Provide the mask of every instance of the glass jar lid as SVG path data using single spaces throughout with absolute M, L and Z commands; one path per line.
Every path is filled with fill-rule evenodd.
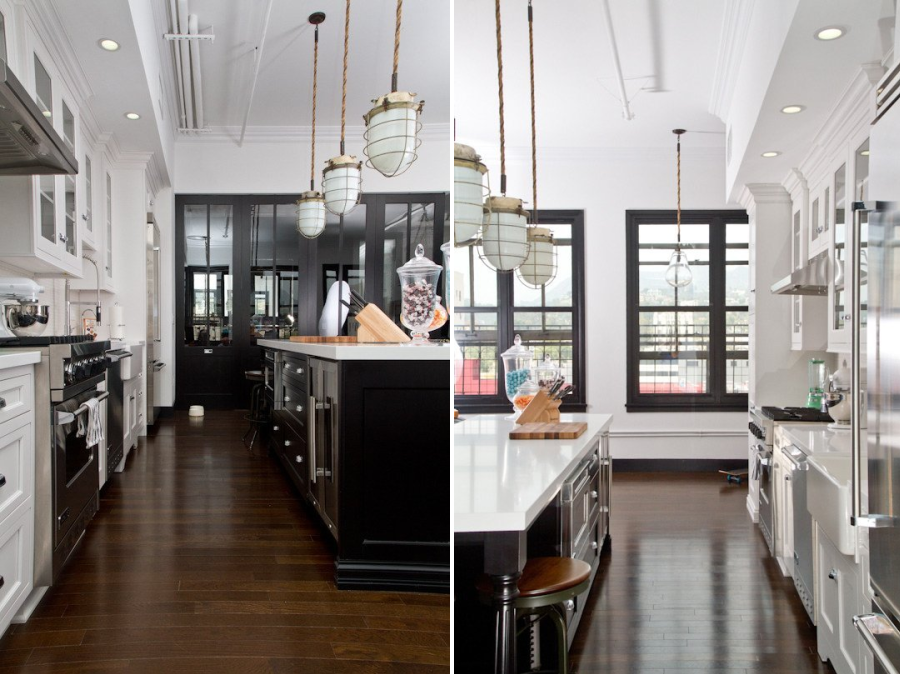
M 406 274 L 443 271 L 443 267 L 435 263 L 425 256 L 424 246 L 421 243 L 416 246 L 414 257 L 397 269 L 398 274 Z
M 533 356 L 532 351 L 523 345 L 520 335 L 516 333 L 513 346 L 508 349 L 501 354 L 501 358 L 514 357 L 521 357 L 532 358 Z

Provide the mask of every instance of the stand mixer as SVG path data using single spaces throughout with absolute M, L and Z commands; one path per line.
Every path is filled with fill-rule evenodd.
M 40 335 L 44 330 L 49 320 L 49 306 L 38 304 L 38 295 L 44 292 L 44 288 L 31 279 L 25 278 L 8 278 L 0 278 L 0 304 L 2 304 L 2 316 L 0 316 L 0 339 L 14 339 L 18 337 Z

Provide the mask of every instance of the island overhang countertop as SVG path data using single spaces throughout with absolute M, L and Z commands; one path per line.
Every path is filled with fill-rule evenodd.
M 321 358 L 338 361 L 354 360 L 358 361 L 363 360 L 448 361 L 451 357 L 451 349 L 447 343 L 439 343 L 424 345 L 418 345 L 390 343 L 310 343 L 278 339 L 259 339 L 257 343 L 264 348 L 276 349 Z
M 501 531 L 526 531 L 540 513 L 552 500 L 566 477 L 589 452 L 599 436 L 609 430 L 613 416 L 600 414 L 562 414 L 561 421 L 583 421 L 588 423 L 587 431 L 575 440 L 510 440 L 508 434 L 515 422 L 504 419 L 504 415 L 472 415 L 454 426 L 453 468 L 454 472 L 454 533 Z

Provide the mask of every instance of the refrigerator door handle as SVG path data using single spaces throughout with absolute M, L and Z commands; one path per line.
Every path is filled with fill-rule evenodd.
M 900 674 L 879 642 L 877 636 L 889 636 L 900 643 L 900 637 L 889 620 L 885 616 L 878 614 L 864 614 L 853 617 L 853 623 L 878 662 L 887 674 Z

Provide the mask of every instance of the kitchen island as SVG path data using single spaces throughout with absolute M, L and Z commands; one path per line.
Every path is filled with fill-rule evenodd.
M 592 565 L 592 581 L 599 565 L 599 558 L 608 536 L 611 463 L 608 444 L 612 416 L 593 414 L 562 414 L 561 421 L 584 421 L 588 428 L 579 438 L 571 440 L 509 440 L 508 433 L 515 425 L 500 415 L 473 416 L 455 426 L 453 457 L 454 485 L 454 536 L 456 545 L 483 545 L 483 571 L 492 576 L 494 587 L 493 604 L 497 614 L 494 657 L 494 672 L 506 674 L 517 672 L 513 600 L 518 594 L 517 581 L 529 555 L 529 548 L 540 544 L 539 555 L 554 554 L 581 558 Z M 567 609 L 571 641 L 579 619 L 584 593 Z M 457 596 L 467 588 L 457 587 Z
M 448 592 L 450 577 L 449 493 L 450 379 L 450 348 L 445 344 L 414 346 L 391 344 L 329 344 L 260 339 L 265 355 L 264 385 L 271 418 L 268 447 L 278 457 L 302 499 L 314 508 L 337 545 L 335 581 L 340 589 L 374 589 Z

